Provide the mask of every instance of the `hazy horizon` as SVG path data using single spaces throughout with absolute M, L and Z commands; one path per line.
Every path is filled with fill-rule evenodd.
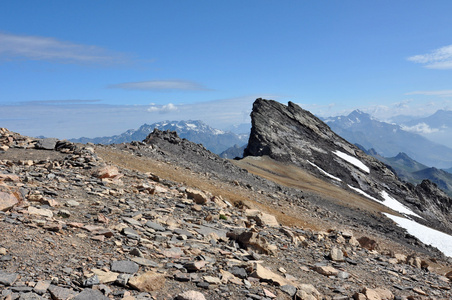
M 248 122 L 253 101 L 260 97 L 285 103 L 292 101 L 319 116 L 345 115 L 357 108 L 381 120 L 386 120 L 396 115 L 423 116 L 432 114 L 439 109 L 451 109 L 452 89 L 450 78 L 452 67 L 452 20 L 449 15 L 452 5 L 449 1 L 372 2 L 352 1 L 305 2 L 239 1 L 218 2 L 204 1 L 181 1 L 169 2 L 137 1 L 131 4 L 116 0 L 95 2 L 82 0 L 75 2 L 39 1 L 10 1 L 1 4 L 0 17 L 0 126 L 31 136 L 41 135 L 68 138 L 107 136 L 163 120 L 199 119 L 214 127 L 222 129 L 234 124 Z

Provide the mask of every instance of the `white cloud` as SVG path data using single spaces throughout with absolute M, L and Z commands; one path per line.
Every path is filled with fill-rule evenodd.
M 435 133 L 440 131 L 440 129 L 436 128 L 432 128 L 427 124 L 423 122 L 412 126 L 401 126 L 402 129 L 406 131 L 412 132 L 420 134 L 428 134 Z
M 402 115 L 406 116 L 410 116 L 423 117 L 430 115 L 441 109 L 448 110 L 452 104 L 450 100 L 446 99 L 439 101 L 428 101 L 428 102 L 417 99 L 408 99 L 403 101 L 392 103 L 385 105 L 375 105 L 364 107 L 358 108 L 362 111 L 367 113 L 380 120 L 387 121 L 393 117 Z
M 426 68 L 435 69 L 452 69 L 452 45 L 448 45 L 434 50 L 427 54 L 415 55 L 407 58 L 407 60 L 417 63 L 425 64 L 424 65 Z
M 452 97 L 452 90 L 434 90 L 432 91 L 415 91 L 404 94 L 407 95 L 421 95 L 429 96 L 448 97 Z
M 250 122 L 250 115 L 255 98 L 278 99 L 275 95 L 258 94 L 232 98 L 186 104 L 144 105 L 110 105 L 86 101 L 82 102 L 71 100 L 52 101 L 50 106 L 46 101 L 36 101 L 25 102 L 13 105 L 0 105 L 0 114 L 1 126 L 28 136 L 38 136 L 43 135 L 49 137 L 68 138 L 110 136 L 122 133 L 129 129 L 136 129 L 143 125 L 168 120 L 200 120 L 217 129 L 224 129 L 231 126 Z
M 149 112 L 158 112 L 162 114 L 177 111 L 178 109 L 179 108 L 175 105 L 171 103 L 169 103 L 169 104 L 161 106 L 157 105 L 152 105 L 146 110 Z
M 75 44 L 70 42 L 62 41 L 49 37 L 18 35 L 0 33 L 0 58 L 9 60 L 14 59 L 23 59 L 48 61 L 62 63 L 102 64 L 114 64 L 127 62 L 127 60 L 124 54 L 114 53 L 103 48 L 91 45 Z
M 55 105 L 74 104 L 81 104 L 98 103 L 102 101 L 100 100 L 89 100 L 73 99 L 70 99 L 66 100 L 44 100 L 26 101 L 19 104 L 30 104 L 41 105 L 39 104 L 46 105 Z
M 209 90 L 200 84 L 195 82 L 183 80 L 149 80 L 151 81 L 133 82 L 123 83 L 110 85 L 109 88 L 117 88 L 129 90 L 158 90 L 162 91 L 181 90 L 189 90 L 204 91 Z
M 403 109 L 411 107 L 410 106 L 410 104 L 414 101 L 411 99 L 407 99 L 405 100 L 393 103 L 392 105 L 395 107 Z

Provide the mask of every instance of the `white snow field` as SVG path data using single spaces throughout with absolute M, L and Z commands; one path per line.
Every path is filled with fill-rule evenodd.
M 340 182 L 342 181 L 341 179 L 330 174 L 319 167 L 313 163 L 309 161 L 307 161 L 309 164 L 315 167 L 324 174 L 328 177 Z
M 375 198 L 358 188 L 356 188 L 350 185 L 348 185 L 349 188 L 366 197 L 370 199 L 381 203 L 382 201 Z
M 339 157 L 353 165 L 367 173 L 370 173 L 370 169 L 366 165 L 356 158 L 343 152 L 337 150 L 333 152 L 333 153 Z
M 435 230 L 411 220 L 404 218 L 395 216 L 385 213 L 386 216 L 391 219 L 395 222 L 401 227 L 407 230 L 408 233 L 416 237 L 425 244 L 433 246 L 437 248 L 441 251 L 447 256 L 452 257 L 452 236 L 439 231 Z
M 412 215 L 420 218 L 423 218 L 412 211 L 407 207 L 395 199 L 390 196 L 386 191 L 382 191 L 380 194 L 384 199 L 383 204 L 388 207 L 394 210 L 405 214 Z
M 370 199 L 378 202 L 395 211 L 405 214 L 415 216 L 421 218 L 423 218 L 412 211 L 407 207 L 395 199 L 390 196 L 386 191 L 382 191 L 380 194 L 384 200 L 382 201 L 373 197 L 360 189 L 356 188 L 352 186 L 348 185 L 348 187 L 360 194 Z

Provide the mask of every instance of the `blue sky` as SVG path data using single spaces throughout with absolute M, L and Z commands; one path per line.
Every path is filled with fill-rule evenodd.
M 68 138 L 84 136 L 90 137 L 117 134 L 129 129 L 163 120 L 201 119 L 214 127 L 223 128 L 248 121 L 253 101 L 258 97 L 269 98 L 283 102 L 292 101 L 320 116 L 343 114 L 360 109 L 382 119 L 398 114 L 417 115 L 431 114 L 438 109 L 451 109 L 452 91 L 452 1 L 143 1 L 44 1 L 0 1 L 0 126 L 28 135 L 41 135 Z

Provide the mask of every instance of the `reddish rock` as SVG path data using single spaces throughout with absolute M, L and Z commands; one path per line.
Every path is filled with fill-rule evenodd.
M 359 238 L 358 241 L 362 248 L 368 249 L 369 250 L 374 250 L 378 249 L 378 245 L 376 241 L 367 237 L 364 236 L 364 237 Z
M 12 174 L 0 174 L 0 181 L 4 181 L 17 182 L 19 181 L 19 176 Z
M 301 284 L 297 286 L 297 291 L 296 295 L 297 299 L 306 300 L 321 300 L 322 298 L 321 294 L 318 291 L 312 284 Z
M 268 241 L 257 233 L 252 231 L 246 231 L 235 237 L 234 237 L 243 248 L 249 248 L 262 254 L 273 255 L 277 254 L 277 248 L 274 244 L 269 244 Z
M 317 266 L 313 269 L 320 274 L 327 276 L 336 276 L 339 272 L 340 271 L 331 266 Z
M 191 290 L 180 294 L 175 298 L 178 300 L 204 300 L 206 299 L 204 295 L 197 291 Z
M 120 175 L 118 168 L 114 166 L 106 166 L 96 170 L 93 175 L 97 177 L 102 179 L 105 178 L 114 178 Z
M 291 282 L 280 275 L 273 272 L 257 263 L 255 265 L 255 271 L 249 276 L 258 278 L 263 281 L 272 283 L 276 285 L 281 286 L 289 284 L 291 284 Z
M 159 290 L 163 288 L 166 280 L 164 275 L 154 272 L 150 271 L 145 273 L 131 278 L 128 282 L 129 285 L 134 288 L 142 292 L 150 292 Z
M 360 292 L 368 298 L 365 299 L 370 300 L 390 300 L 394 299 L 394 296 L 391 291 L 385 288 L 381 288 L 371 289 L 366 287 Z
M 197 190 L 189 188 L 187 188 L 186 191 L 188 198 L 192 199 L 194 200 L 196 204 L 204 204 L 209 200 L 207 196 L 204 192 Z
M 0 191 L 0 211 L 7 211 L 9 210 L 19 203 L 18 199 L 12 194 Z

